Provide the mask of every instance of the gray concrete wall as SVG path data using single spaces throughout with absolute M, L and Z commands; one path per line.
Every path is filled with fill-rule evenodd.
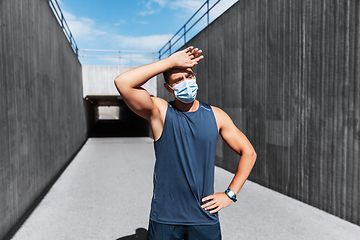
M 114 79 L 120 74 L 131 69 L 133 67 L 119 66 L 109 66 L 87 65 L 82 65 L 83 83 L 83 93 L 84 97 L 91 95 L 117 95 L 119 94 L 114 84 Z M 156 96 L 156 76 L 149 81 L 145 84 L 143 86 L 151 95 Z
M 360 172 L 359 167 L 360 149 L 360 3 L 356 0 L 324 0 L 320 1 L 302 0 L 273 0 L 269 1 L 239 0 L 235 5 L 185 45 L 192 45 L 203 49 L 205 58 L 194 70 L 197 74 L 199 89 L 198 99 L 222 108 L 231 116 L 235 123 L 248 137 L 255 147 L 258 154 L 258 160 L 251 174 L 250 179 L 270 188 L 307 203 L 354 223 L 360 225 Z M 234 172 L 239 158 L 223 143 L 219 141 L 217 155 L 217 164 Z M 159 80 L 158 87 L 158 96 L 169 98 L 165 93 Z
M 6 234 L 21 221 L 51 182 L 73 157 L 87 138 L 87 128 L 83 98 L 82 99 L 81 66 L 72 50 L 64 34 L 46 0 L 2 0 L 0 6 L 0 131 L 0 239 L 3 239 Z

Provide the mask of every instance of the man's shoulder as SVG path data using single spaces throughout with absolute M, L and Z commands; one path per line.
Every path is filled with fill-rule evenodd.
M 227 114 L 220 108 L 215 106 L 209 105 L 213 111 L 215 115 L 216 114 Z
M 230 120 L 231 121 L 232 121 L 228 114 L 223 110 L 220 108 L 215 106 L 209 105 L 212 109 L 216 120 L 219 126 L 222 126 L 224 124 L 228 124 Z

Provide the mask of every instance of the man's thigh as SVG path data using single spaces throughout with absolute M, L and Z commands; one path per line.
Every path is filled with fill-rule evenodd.
M 187 240 L 221 240 L 221 233 L 220 224 L 218 223 L 214 225 L 206 225 L 194 226 L 190 226 L 188 227 L 186 235 L 184 239 Z

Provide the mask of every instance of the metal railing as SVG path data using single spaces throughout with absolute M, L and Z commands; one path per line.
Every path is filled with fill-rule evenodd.
M 210 8 L 209 4 L 210 6 L 209 0 L 206 0 L 201 6 L 190 18 L 174 35 L 159 51 L 159 61 L 168 51 L 168 56 L 170 56 L 172 52 L 172 47 L 182 38 L 184 38 L 184 44 L 186 44 L 186 35 L 199 21 L 203 19 L 204 16 L 207 16 L 207 25 L 209 25 L 209 13 L 213 8 L 214 6 L 218 4 L 221 0 L 217 0 Z M 189 27 L 187 26 L 190 22 L 206 5 L 206 12 L 202 15 Z M 181 35 L 178 34 L 182 33 L 181 34 Z
M 119 60 L 119 64 L 121 67 L 122 63 L 120 62 L 124 59 L 129 61 L 128 66 L 140 65 L 142 64 L 135 64 L 140 60 L 146 60 L 146 59 L 152 62 L 154 62 L 157 58 L 156 53 L 157 55 L 157 52 L 145 51 L 132 51 L 110 50 L 106 50 L 86 49 L 79 49 L 79 53 L 81 53 L 77 56 L 84 58 L 98 58 L 102 59 L 111 58 L 118 58 Z M 98 54 L 96 55 L 89 55 L 85 54 L 88 52 L 95 52 Z
M 78 55 L 78 48 L 74 38 L 65 19 L 63 14 L 57 1 L 58 0 L 48 0 L 49 4 L 55 15 L 67 39 L 70 44 L 71 47 L 76 55 L 77 57 Z

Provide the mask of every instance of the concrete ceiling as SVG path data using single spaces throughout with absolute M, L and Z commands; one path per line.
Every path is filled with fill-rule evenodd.
M 120 95 L 89 95 L 85 97 L 85 101 L 86 100 L 93 104 L 97 106 L 122 106 L 126 104 Z

